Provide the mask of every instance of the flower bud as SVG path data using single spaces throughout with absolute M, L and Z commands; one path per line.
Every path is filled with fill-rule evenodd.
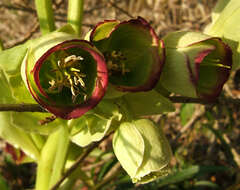
M 90 35 L 90 41 L 104 54 L 106 61 L 109 74 L 109 82 L 114 85 L 117 90 L 124 91 L 130 91 L 134 92 L 139 91 L 147 91 L 152 89 L 156 84 L 159 78 L 164 62 L 165 55 L 164 54 L 164 46 L 163 42 L 159 40 L 153 29 L 146 20 L 140 17 L 139 18 L 121 22 L 114 20 L 107 20 L 96 25 L 96 26 L 92 31 Z
M 75 36 L 60 32 L 54 32 L 32 42 L 22 64 L 22 77 L 29 91 L 36 101 L 44 108 L 58 117 L 65 119 L 70 119 L 79 117 L 92 108 L 97 105 L 102 98 L 104 96 L 108 81 L 106 64 L 103 56 L 93 45 L 86 41 L 77 39 Z
M 197 97 L 202 98 L 208 101 L 213 101 L 220 93 L 224 84 L 227 80 L 229 76 L 232 64 L 232 52 L 229 46 L 223 42 L 220 38 L 212 37 L 196 32 L 172 32 L 163 39 L 166 46 L 166 62 L 160 80 L 162 86 L 171 92 L 177 93 L 189 97 Z
M 122 123 L 115 133 L 113 139 L 113 146 L 114 152 L 120 163 L 132 179 L 133 183 L 147 183 L 154 180 L 159 177 L 166 175 L 170 172 L 169 164 L 172 154 L 170 146 L 161 128 L 154 125 L 152 121 L 145 119 L 142 119 L 131 122 Z

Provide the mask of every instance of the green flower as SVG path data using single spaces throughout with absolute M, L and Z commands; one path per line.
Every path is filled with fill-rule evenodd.
M 132 122 L 128 122 L 122 123 L 115 133 L 113 139 L 113 146 L 115 154 L 122 166 L 126 171 L 132 179 L 133 183 L 147 183 L 156 179 L 162 176 L 167 175 L 170 171 L 169 163 L 172 155 L 171 149 L 167 140 L 163 133 L 162 129 L 154 125 L 152 121 L 145 119 L 141 119 Z
M 65 119 L 70 119 L 79 117 L 92 108 L 95 107 L 105 94 L 108 81 L 107 70 L 103 55 L 90 43 L 84 40 L 79 40 L 73 35 L 58 31 L 44 36 L 39 39 L 35 40 L 31 43 L 22 65 L 22 77 L 28 89 L 33 97 L 41 106 L 58 117 Z
M 212 102 L 220 93 L 224 84 L 228 79 L 232 64 L 232 52 L 229 46 L 223 42 L 220 38 L 213 37 L 197 32 L 174 32 L 169 34 L 163 39 L 166 46 L 166 62 L 160 79 L 161 85 L 169 91 L 189 97 L 199 97 Z
M 105 56 L 109 74 L 109 81 L 117 90 L 124 91 L 130 91 L 134 92 L 139 91 L 147 91 L 152 89 L 156 84 L 159 78 L 165 58 L 163 42 L 159 40 L 153 29 L 146 20 L 140 17 L 139 18 L 121 22 L 114 20 L 107 20 L 96 25 L 90 34 L 90 40 Z

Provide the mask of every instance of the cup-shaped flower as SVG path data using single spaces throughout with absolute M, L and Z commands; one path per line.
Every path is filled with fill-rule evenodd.
M 213 37 L 197 32 L 173 32 L 163 38 L 164 42 L 166 45 L 166 62 L 160 79 L 161 85 L 171 92 L 177 93 L 189 97 L 197 97 L 202 98 L 208 101 L 213 101 L 220 93 L 224 84 L 228 80 L 232 65 L 232 52 L 229 46 L 223 42 L 220 38 Z
M 162 176 L 168 175 L 170 171 L 170 167 L 169 164 L 171 159 L 172 153 L 170 146 L 161 128 L 154 125 L 152 121 L 145 119 L 142 119 L 131 122 L 122 123 L 115 133 L 113 139 L 113 146 L 114 152 L 119 161 L 121 165 L 126 171 L 129 175 L 134 183 L 147 183 L 156 179 Z
M 75 39 L 70 35 L 56 32 L 52 34 L 43 36 L 41 40 L 33 41 L 22 64 L 22 77 L 27 87 L 34 98 L 41 106 L 58 117 L 65 119 L 70 119 L 79 117 L 92 108 L 97 105 L 104 95 L 107 85 L 108 80 L 107 69 L 103 55 L 90 43 L 84 40 Z
M 115 88 L 121 91 L 130 91 L 134 92 L 139 91 L 147 91 L 152 89 L 156 84 L 159 78 L 165 58 L 163 41 L 160 41 L 153 29 L 146 20 L 140 17 L 139 18 L 121 22 L 114 20 L 108 20 L 98 23 L 89 35 L 90 40 L 105 56 L 109 74 L 109 82 L 115 86 Z

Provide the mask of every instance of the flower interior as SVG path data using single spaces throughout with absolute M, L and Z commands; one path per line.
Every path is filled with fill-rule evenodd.
M 117 51 L 113 50 L 112 52 L 106 52 L 104 55 L 104 56 L 107 61 L 107 66 L 109 73 L 110 76 L 114 75 L 115 76 L 123 76 L 127 73 L 131 71 L 130 70 L 126 68 L 126 58 L 121 51 Z
M 91 94 L 94 89 L 96 76 L 96 66 L 95 61 L 89 53 L 81 48 L 74 46 L 75 47 L 61 49 L 52 53 L 43 63 L 39 73 L 40 83 L 44 91 L 50 99 L 54 101 L 56 105 L 61 105 L 63 101 L 65 105 L 74 105 L 79 104 L 85 101 L 89 98 Z M 50 64 L 50 69 L 48 68 Z
M 228 57 L 228 51 L 226 47 L 222 44 L 221 45 L 217 44 L 215 44 L 216 49 L 213 50 L 203 58 L 202 62 L 198 65 L 198 70 L 199 72 L 197 78 L 198 76 L 197 85 L 197 92 L 201 93 L 203 97 L 204 96 L 209 96 L 210 99 L 212 95 L 213 96 L 219 94 L 221 90 L 223 85 L 226 81 L 229 75 L 231 68 L 231 58 Z M 215 43 L 217 42 L 213 42 L 211 43 Z

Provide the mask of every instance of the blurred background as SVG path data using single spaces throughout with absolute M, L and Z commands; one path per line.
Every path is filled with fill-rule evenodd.
M 135 189 L 145 190 L 185 190 L 200 189 L 204 190 L 213 189 L 240 190 L 240 146 L 237 145 L 240 141 L 240 132 L 238 119 L 240 115 L 240 109 L 238 104 L 227 101 L 227 97 L 234 98 L 240 98 L 240 71 L 234 71 L 226 85 L 221 96 L 222 101 L 215 105 L 207 105 L 176 103 L 176 111 L 165 115 L 153 116 L 152 119 L 163 127 L 165 133 L 171 145 L 174 155 L 171 162 L 173 169 L 172 174 L 149 184 L 143 185 L 134 185 L 124 171 L 120 170 L 117 176 L 111 181 L 100 189 L 132 190 Z M 107 0 L 85 0 L 82 37 L 99 22 L 108 19 L 112 19 L 125 20 L 141 16 L 151 23 L 157 34 L 161 37 L 172 31 L 185 30 L 202 31 L 210 23 L 211 19 L 210 14 L 217 0 Z M 9 48 L 22 43 L 32 38 L 40 36 L 39 26 L 33 0 L 0 0 L 0 38 L 5 48 Z M 14 158 L 19 158 L 21 155 L 20 151 L 15 152 L 17 156 L 13 157 L 8 152 L 12 152 L 2 139 L 0 142 L 0 184 L 8 184 L 9 189 L 17 190 L 28 189 L 33 189 L 35 177 L 35 165 L 30 163 L 22 164 L 18 164 Z M 108 172 L 115 166 L 117 161 L 112 152 L 111 137 L 100 144 L 99 150 L 109 158 L 99 164 L 97 157 L 93 155 L 86 159 L 84 165 L 84 171 L 90 172 L 89 176 L 95 180 L 101 181 Z M 53 0 L 53 5 L 55 14 L 56 24 L 59 27 L 66 23 L 67 7 L 67 0 Z M 80 180 L 75 189 L 87 189 Z

